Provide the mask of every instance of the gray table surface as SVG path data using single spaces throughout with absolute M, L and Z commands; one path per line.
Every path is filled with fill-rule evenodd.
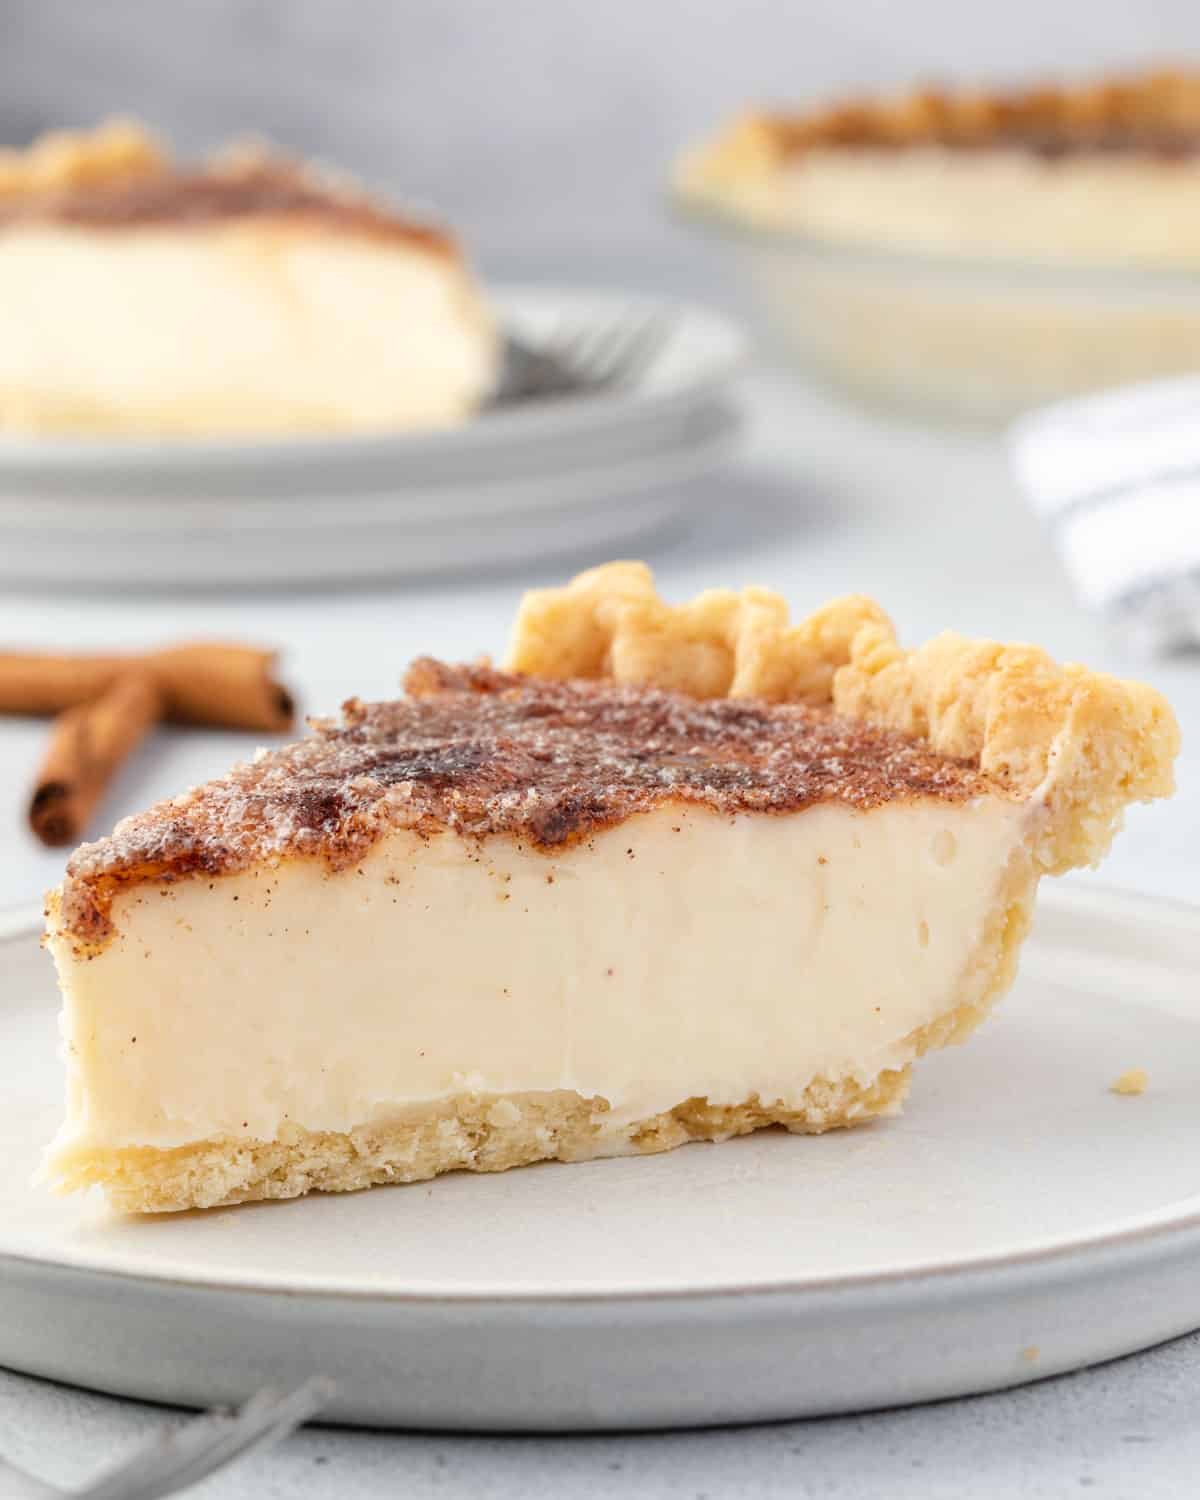
M 647 549 L 665 591 L 676 598 L 712 584 L 762 582 L 785 591 L 798 609 L 854 589 L 878 595 L 911 641 L 944 628 L 1041 642 L 1063 657 L 1147 677 L 1172 696 L 1186 731 L 1180 794 L 1171 809 L 1138 809 L 1101 876 L 1076 876 L 1177 898 L 1200 899 L 1195 848 L 1200 818 L 1200 663 L 1138 662 L 1074 604 L 1057 562 L 1014 492 L 996 436 L 945 432 L 856 411 L 779 371 L 759 370 L 745 382 L 749 430 L 744 458 L 734 472 L 707 485 L 695 524 Z M 1011 1393 L 871 1416 L 689 1434 L 540 1439 L 375 1434 L 313 1429 L 209 1482 L 199 1493 L 222 1497 L 468 1494 L 479 1497 L 628 1493 L 698 1497 L 747 1494 L 863 1497 L 1044 1495 L 1165 1496 L 1189 1493 L 1200 1458 L 1200 1339 L 1189 1338 L 1139 1357 Z M 561 566 L 539 565 L 517 573 L 443 585 L 264 596 L 104 598 L 0 595 L 0 639 L 34 646 L 139 643 L 192 634 L 232 634 L 287 643 L 287 671 L 310 711 L 329 711 L 351 688 L 364 696 L 389 694 L 409 656 L 431 648 L 451 658 L 499 648 L 519 589 L 562 576 Z M 55 1481 L 73 1482 L 177 1415 L 0 1372 L 0 1451 Z M 61 857 L 36 849 L 19 831 L 21 799 L 44 727 L 0 722 L 0 826 L 4 834 L 0 905 L 33 904 L 61 870 Z M 107 806 L 112 817 L 222 769 L 250 747 L 237 735 L 163 732 L 129 765 Z
M 524 1500 L 541 1495 L 583 1500 L 620 1494 L 702 1500 L 724 1497 L 835 1497 L 840 1500 L 998 1500 L 1002 1497 L 1055 1500 L 1078 1494 L 1114 1500 L 1177 1500 L 1194 1495 L 1200 1448 L 1197 1394 L 1200 1383 L 1199 1334 L 1141 1356 L 999 1395 L 855 1417 L 684 1433 L 571 1437 L 504 1437 L 377 1433 L 311 1428 L 207 1481 L 193 1493 L 219 1500 L 351 1500 L 355 1497 L 469 1497 L 473 1500 Z M 180 1416 L 140 1405 L 77 1392 L 0 1372 L 0 1451 L 51 1480 L 79 1484 L 102 1461 L 111 1461 Z

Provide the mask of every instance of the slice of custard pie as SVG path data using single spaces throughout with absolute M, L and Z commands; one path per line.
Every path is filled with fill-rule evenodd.
M 618 562 L 524 599 L 505 670 L 417 660 L 397 702 L 345 704 L 342 719 L 124 823 L 75 854 L 48 905 L 48 938 L 63 988 L 69 1114 L 44 1169 L 61 1189 L 100 1184 L 120 1210 L 173 1210 L 425 1179 L 442 1172 L 663 1151 L 693 1140 L 718 1141 L 772 1124 L 811 1134 L 896 1112 L 920 1054 L 967 1037 L 1011 982 L 1039 878 L 1099 860 L 1130 802 L 1168 795 L 1178 735 L 1168 704 L 1150 688 L 1053 662 L 1041 649 L 941 635 L 917 651 L 902 649 L 885 614 L 865 597 L 841 598 L 796 625 L 774 593 L 713 591 L 674 608 L 661 600 L 644 565 Z
M 499 367 L 495 324 L 453 238 L 440 229 L 401 215 L 344 180 L 256 148 L 233 148 L 198 166 L 179 165 L 139 127 L 117 123 L 89 133 L 47 135 L 27 150 L 0 151 L 0 431 L 68 435 L 184 437 L 347 433 L 450 424 L 466 417 L 491 391 Z
M 796 233 L 816 243 L 981 258 L 1190 267 L 1200 263 L 1200 74 L 1162 71 L 1106 79 L 1096 83 L 993 91 L 920 90 L 903 96 L 856 99 L 805 111 L 753 110 L 684 156 L 675 176 L 681 200 L 747 227 Z

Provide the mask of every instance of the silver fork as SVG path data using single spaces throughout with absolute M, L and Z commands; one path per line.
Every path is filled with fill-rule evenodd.
M 492 405 L 506 405 L 524 401 L 548 399 L 632 384 L 650 367 L 669 337 L 674 321 L 670 315 L 658 311 L 649 313 L 626 313 L 604 322 L 564 323 L 546 339 L 535 341 L 509 332 L 505 340 L 505 369 Z
M 0 1459 L 0 1500 L 117 1500 L 156 1500 L 179 1493 L 255 1448 L 279 1441 L 317 1412 L 332 1396 L 333 1383 L 320 1376 L 285 1394 L 265 1388 L 234 1411 L 211 1411 L 168 1433 L 158 1435 L 129 1458 L 78 1489 L 68 1491 L 55 1488 Z

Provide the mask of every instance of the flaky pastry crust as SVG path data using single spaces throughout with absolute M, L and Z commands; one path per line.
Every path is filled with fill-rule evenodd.
M 169 156 L 157 139 L 134 121 L 116 119 L 84 132 L 59 131 L 46 133 L 25 148 L 0 149 L 0 202 L 21 196 L 51 194 L 123 184 L 163 172 L 170 166 Z
M 450 1171 L 497 1172 L 541 1161 L 578 1162 L 606 1157 L 657 1154 L 694 1141 L 722 1142 L 776 1124 L 795 1134 L 820 1134 L 898 1113 L 909 1086 L 911 1068 L 882 1071 L 868 1086 L 849 1080 L 814 1080 L 792 1108 L 754 1098 L 723 1107 L 698 1097 L 616 1131 L 605 1128 L 606 1102 L 567 1091 L 460 1097 L 403 1110 L 392 1120 L 346 1132 L 315 1132 L 291 1128 L 272 1141 L 217 1138 L 172 1149 L 130 1147 L 65 1154 L 53 1167 L 53 1185 L 61 1192 L 102 1185 L 112 1207 L 121 1212 L 162 1213 L 300 1196 L 309 1192 L 348 1192 L 379 1185 L 421 1182 Z
M 609 677 L 622 684 L 644 684 L 702 697 L 744 697 L 831 705 L 837 713 L 914 735 L 943 755 L 973 761 L 981 771 L 1015 794 L 1044 805 L 1046 815 L 1035 832 L 1034 858 L 1041 872 L 1056 873 L 1097 862 L 1107 851 L 1127 804 L 1170 795 L 1180 732 L 1170 707 L 1157 690 L 1069 664 L 1059 666 L 1037 646 L 970 640 L 947 631 L 915 651 L 902 648 L 881 606 L 862 596 L 845 596 L 793 625 L 784 599 L 762 588 L 708 591 L 679 606 L 668 605 L 658 596 L 650 569 L 638 562 L 618 562 L 583 572 L 564 587 L 527 593 L 518 614 L 506 662 L 510 669 L 550 678 Z

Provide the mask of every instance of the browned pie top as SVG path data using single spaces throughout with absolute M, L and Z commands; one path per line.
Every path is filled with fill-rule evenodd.
M 217 164 L 194 170 L 173 167 L 36 193 L 0 197 L 0 227 L 17 222 L 50 222 L 97 229 L 209 224 L 254 218 L 289 219 L 313 222 L 348 232 L 416 244 L 431 252 L 448 255 L 457 253 L 452 237 L 436 227 L 402 218 L 365 196 L 327 184 L 302 165 L 285 159 L 256 155 L 244 161 Z
M 767 112 L 757 117 L 783 154 L 795 154 L 814 147 L 898 147 L 928 145 L 955 150 L 1014 148 L 1049 157 L 1089 154 L 1141 154 L 1163 159 L 1188 158 L 1200 152 L 1200 75 L 1176 71 L 1159 71 L 1107 79 L 1078 86 L 1041 86 L 1023 90 L 982 91 L 923 89 L 900 98 L 851 100 L 809 113 Z
M 127 885 L 238 872 L 258 862 L 296 856 L 321 857 L 332 870 L 355 864 L 388 829 L 405 826 L 430 837 L 450 830 L 469 839 L 506 835 L 551 853 L 629 817 L 674 801 L 725 813 L 791 813 L 825 801 L 865 811 L 914 796 L 959 802 L 998 788 L 971 763 L 939 755 L 917 740 L 809 706 L 745 700 L 707 700 L 604 682 L 552 681 L 421 659 L 407 673 L 407 699 L 367 705 L 350 699 L 341 722 L 318 722 L 310 738 L 237 767 L 227 776 L 123 821 L 109 838 L 80 848 L 69 862 L 61 910 L 67 929 L 85 941 L 102 941 L 111 930 L 106 913 L 116 890 Z
M 939 129 L 935 123 L 927 135 L 910 144 L 928 145 L 951 151 L 994 150 L 1017 150 L 1045 159 L 1099 155 L 1143 156 L 1161 160 L 1187 159 L 1200 152 L 1200 129 L 1164 128 L 1136 128 L 1132 126 L 1102 126 L 1094 128 L 1072 129 L 1052 124 L 1042 125 L 1011 124 L 1001 124 L 985 135 L 956 134 L 952 128 Z M 868 129 L 857 141 L 851 129 L 834 144 L 900 146 L 907 143 L 886 138 L 873 139 Z

